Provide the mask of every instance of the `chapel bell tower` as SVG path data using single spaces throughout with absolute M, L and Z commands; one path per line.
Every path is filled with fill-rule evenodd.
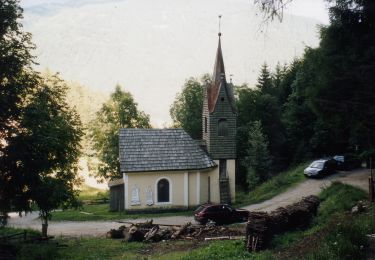
M 220 199 L 221 203 L 230 203 L 230 196 L 229 185 L 228 174 L 228 170 L 235 171 L 235 167 L 229 167 L 228 164 L 233 165 L 235 164 L 236 154 L 236 112 L 234 95 L 233 90 L 233 84 L 226 81 L 225 71 L 221 45 L 221 32 L 217 35 L 219 36 L 214 69 L 211 82 L 206 85 L 204 95 L 202 119 L 203 140 L 204 140 L 210 157 L 219 164 L 220 194 Z

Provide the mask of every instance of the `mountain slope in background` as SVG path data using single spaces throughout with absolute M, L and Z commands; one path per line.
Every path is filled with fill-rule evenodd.
M 36 53 L 41 70 L 47 67 L 51 70 L 60 72 L 64 79 L 76 81 L 93 89 L 107 92 L 113 91 L 117 82 L 133 94 L 141 109 L 150 114 L 153 125 L 160 127 L 170 123 L 169 108 L 187 78 L 191 76 L 198 77 L 205 73 L 211 73 L 217 45 L 218 14 L 222 14 L 222 44 L 227 76 L 234 74 L 233 80 L 235 84 L 249 83 L 251 86 L 255 83 L 261 64 L 265 62 L 274 67 L 278 61 L 282 63 L 291 61 L 295 57 L 301 55 L 305 46 L 318 46 L 317 21 L 307 18 L 285 15 L 282 23 L 275 22 L 267 25 L 262 24 L 262 15 L 257 12 L 249 0 L 84 0 L 80 1 L 62 0 L 47 5 L 44 0 L 38 0 L 32 4 L 25 2 L 25 29 L 33 34 L 37 49 Z

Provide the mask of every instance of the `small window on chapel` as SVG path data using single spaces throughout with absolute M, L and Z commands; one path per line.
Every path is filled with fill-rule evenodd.
M 226 119 L 219 119 L 218 124 L 218 136 L 228 136 L 228 123 Z
M 222 103 L 225 99 L 224 97 L 221 97 L 221 98 Z

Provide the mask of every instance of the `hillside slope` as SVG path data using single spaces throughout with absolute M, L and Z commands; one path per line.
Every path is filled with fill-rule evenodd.
M 40 4 L 29 4 L 25 6 L 25 29 L 31 32 L 38 47 L 36 53 L 41 70 L 47 67 L 54 71 L 59 71 L 66 80 L 74 80 L 97 90 L 112 91 L 118 82 L 133 94 L 141 109 L 150 114 L 153 125 L 160 126 L 170 122 L 169 107 L 186 78 L 212 72 L 217 43 L 218 20 L 217 15 L 222 13 L 222 44 L 227 74 L 234 74 L 234 83 L 240 84 L 246 82 L 254 84 L 261 65 L 265 61 L 273 67 L 278 61 L 282 63 L 287 62 L 300 55 L 306 46 L 318 46 L 317 21 L 307 18 L 285 15 L 283 23 L 274 22 L 265 26 L 262 22 L 262 17 L 248 0 L 113 0 L 106 1 L 98 0 L 88 0 L 80 1 L 62 0 L 49 5 L 40 0 Z

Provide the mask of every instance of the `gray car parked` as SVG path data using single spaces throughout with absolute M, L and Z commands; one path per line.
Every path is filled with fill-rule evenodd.
M 308 177 L 322 177 L 326 175 L 334 173 L 336 170 L 336 164 L 335 160 L 329 159 L 322 159 L 314 161 L 304 170 L 304 175 Z

